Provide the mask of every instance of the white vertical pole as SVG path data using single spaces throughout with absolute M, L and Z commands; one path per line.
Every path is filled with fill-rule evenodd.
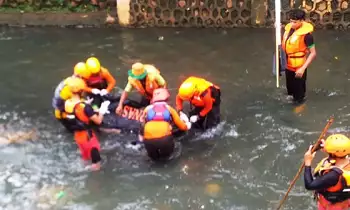
M 279 54 L 280 56 L 279 50 L 279 46 L 281 46 L 281 0 L 275 0 L 275 32 L 276 40 L 275 47 L 275 51 L 276 77 L 276 86 L 278 89 L 279 85 L 279 71 L 280 73 L 279 64 Z

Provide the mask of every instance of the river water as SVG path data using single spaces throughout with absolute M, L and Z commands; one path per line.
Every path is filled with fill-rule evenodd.
M 285 100 L 284 75 L 281 79 L 281 88 L 277 89 L 271 72 L 274 38 L 272 29 L 234 29 L 230 30 L 200 29 L 144 29 L 126 30 L 104 29 L 62 29 L 2 28 L 0 35 L 1 82 L 0 87 L 0 112 L 1 122 L 7 124 L 6 132 L 24 131 L 34 128 L 38 131 L 37 138 L 32 141 L 0 147 L 0 209 L 68 209 L 129 210 L 226 209 L 273 209 L 282 197 L 299 166 L 306 148 L 317 139 L 330 115 L 335 115 L 335 121 L 329 132 L 348 133 L 349 106 L 349 80 L 348 47 L 350 35 L 344 32 L 328 31 L 318 31 L 314 34 L 318 55 L 309 70 L 307 101 L 304 107 L 296 107 Z M 155 165 L 149 162 L 142 153 L 125 149 L 124 143 L 135 136 L 121 136 L 101 135 L 101 143 L 103 151 L 103 169 L 99 172 L 90 172 L 85 169 L 71 134 L 67 133 L 52 115 L 51 100 L 54 88 L 64 78 L 71 75 L 74 63 L 85 60 L 89 55 L 96 55 L 117 79 L 117 85 L 122 88 L 126 85 L 127 71 L 133 62 L 139 60 L 156 65 L 168 81 L 174 103 L 176 89 L 182 80 L 191 75 L 201 76 L 219 85 L 222 90 L 222 123 L 215 129 L 184 142 L 181 156 L 165 165 Z M 312 193 L 305 190 L 301 178 L 291 193 L 283 209 L 315 209 Z M 60 199 L 56 197 L 61 189 L 64 193 Z

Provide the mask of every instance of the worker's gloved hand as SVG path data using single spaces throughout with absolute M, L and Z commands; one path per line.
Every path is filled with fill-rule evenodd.
M 87 97 L 87 100 L 86 98 L 85 103 L 91 105 L 91 103 L 92 103 L 94 99 L 89 97 Z
M 108 94 L 108 91 L 105 89 L 103 89 L 100 91 L 100 95 L 103 96 L 104 96 Z
M 70 114 L 69 114 L 65 116 L 67 117 L 65 118 L 70 119 L 75 119 L 75 116 Z
M 192 123 L 190 122 L 186 122 L 187 129 L 190 130 L 192 125 Z
M 190 122 L 193 123 L 197 122 L 199 118 L 199 116 L 198 115 L 194 115 L 190 117 Z
M 95 88 L 90 91 L 95 95 L 100 95 L 101 91 L 98 89 Z
M 111 101 L 104 101 L 101 105 L 99 111 L 99 113 L 103 115 L 107 113 L 109 113 L 108 106 L 109 108 L 110 102 Z
M 187 115 L 181 111 L 180 111 L 179 115 L 181 120 L 186 123 L 189 122 L 189 119 Z

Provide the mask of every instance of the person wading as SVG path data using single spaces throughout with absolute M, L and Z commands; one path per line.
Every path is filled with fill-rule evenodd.
M 329 136 L 323 144 L 323 151 L 327 153 L 327 157 L 320 161 L 312 174 L 311 169 L 311 164 L 315 154 L 311 152 L 313 146 L 311 146 L 304 156 L 305 167 L 304 174 L 304 178 L 305 188 L 308 190 L 314 190 L 318 205 L 318 210 L 346 210 L 350 209 L 350 160 L 348 156 L 350 153 L 350 142 L 349 138 L 341 134 L 334 134 Z
M 311 33 L 315 30 L 312 24 L 305 22 L 305 12 L 299 9 L 293 9 L 290 14 L 290 22 L 285 26 L 285 30 L 282 41 L 282 48 L 286 54 L 287 58 L 287 63 L 285 67 L 287 94 L 288 94 L 287 99 L 293 99 L 296 103 L 300 103 L 304 102 L 306 90 L 307 69 L 316 56 L 316 50 L 313 37 Z

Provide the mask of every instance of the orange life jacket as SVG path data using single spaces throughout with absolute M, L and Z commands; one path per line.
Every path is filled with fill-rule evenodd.
M 146 77 L 145 78 L 145 88 L 142 84 L 140 80 L 129 78 L 129 80 L 132 86 L 140 92 L 140 94 L 150 99 L 152 98 L 153 92 L 156 89 L 160 87 L 155 79 L 154 74 L 159 74 L 161 73 L 157 70 L 151 69 L 153 70 L 148 70 L 146 69 L 148 73 Z
M 79 103 L 75 105 L 74 110 L 74 114 L 77 119 L 85 124 L 86 126 L 80 130 L 76 130 L 74 133 L 74 138 L 77 144 L 82 144 L 88 141 L 95 135 L 93 131 L 91 130 L 90 125 L 90 121 L 89 117 L 85 114 L 84 107 L 85 109 L 85 104 L 83 103 Z
M 190 101 L 191 104 L 197 107 L 203 107 L 205 104 L 203 100 L 203 96 L 206 94 L 210 94 L 211 96 L 211 88 L 213 87 L 219 90 L 220 88 L 212 83 L 200 78 L 192 77 L 191 82 L 194 84 L 196 84 L 196 88 L 197 90 L 194 94 Z M 212 97 L 213 102 L 215 102 L 215 99 Z
M 171 114 L 169 110 L 168 111 L 168 107 L 167 103 L 163 102 L 158 102 L 153 104 L 146 107 L 146 122 L 144 126 L 144 140 L 156 139 L 160 139 L 164 137 L 169 136 L 172 134 L 172 127 L 170 123 L 171 121 Z
M 84 110 L 85 106 L 85 104 L 83 103 L 77 103 L 74 108 L 74 114 L 78 120 L 82 121 L 83 122 L 88 125 L 90 124 L 90 120 L 88 116 L 86 115 Z
M 308 48 L 305 43 L 304 39 L 307 34 L 313 32 L 314 28 L 312 24 L 305 22 L 303 22 L 300 28 L 296 29 L 290 37 L 287 36 L 289 35 L 291 28 L 291 23 L 287 24 L 285 27 L 285 31 L 283 37 L 282 43 L 282 47 L 285 52 L 287 56 L 287 69 L 292 70 L 290 71 L 295 71 L 305 63 L 307 58 L 307 53 L 309 52 Z
M 323 158 L 325 159 L 321 160 L 315 169 L 314 172 L 315 177 L 324 175 L 332 170 L 336 170 L 340 174 L 337 184 L 322 191 L 315 192 L 318 194 L 321 194 L 324 199 L 329 202 L 333 204 L 337 203 L 341 203 L 344 201 L 348 200 L 350 197 L 350 163 L 341 167 L 337 166 L 335 166 L 335 162 L 329 160 L 331 159 L 328 158 Z M 322 199 L 318 201 L 322 203 Z

